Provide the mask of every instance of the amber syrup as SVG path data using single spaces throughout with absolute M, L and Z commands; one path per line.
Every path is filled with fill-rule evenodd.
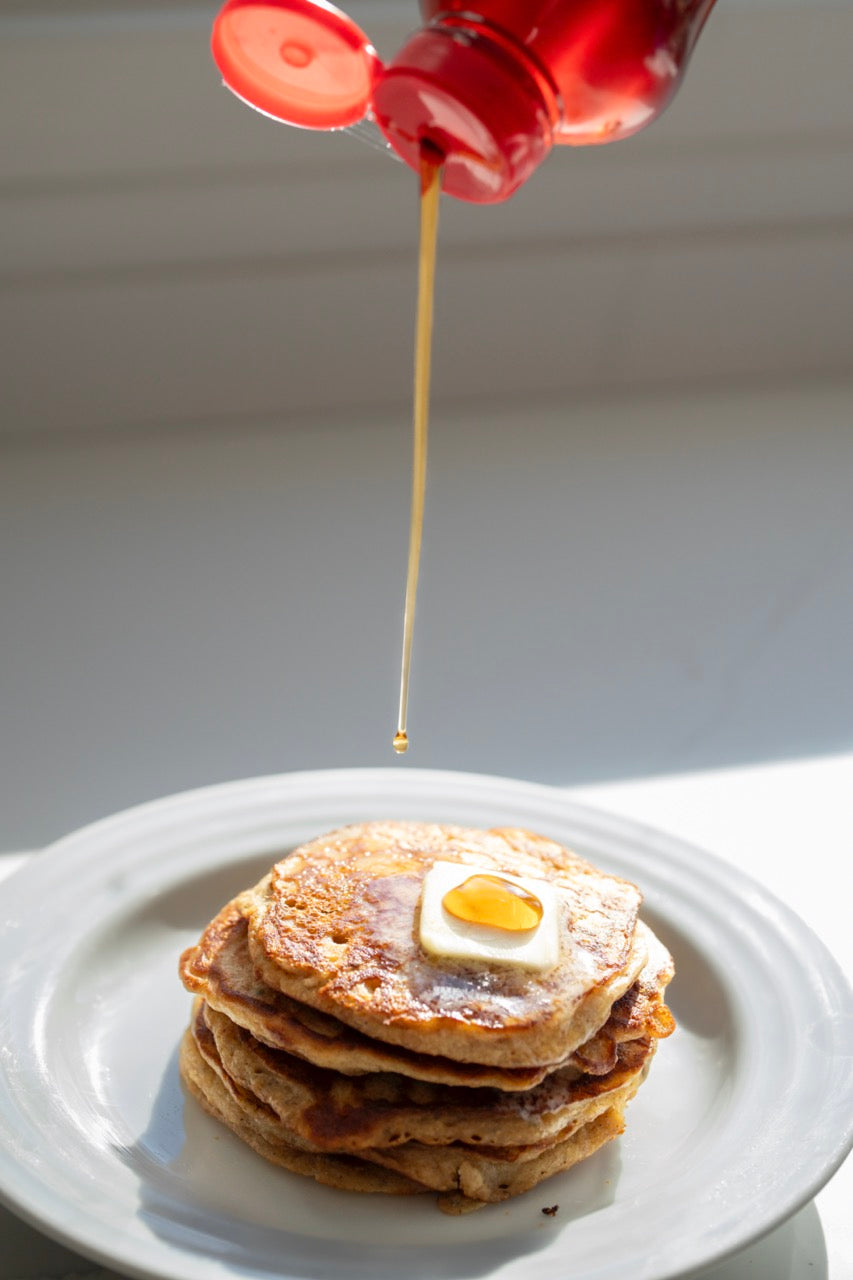
M 508 932 L 528 932 L 537 927 L 543 916 L 542 902 L 524 887 L 497 875 L 479 873 L 471 876 L 445 894 L 442 903 L 445 910 L 461 921 L 501 929 Z
M 420 236 L 414 379 L 413 448 L 409 545 L 405 599 L 399 705 L 397 731 L 393 739 L 393 748 L 400 755 L 408 750 L 407 717 L 413 634 L 422 540 L 427 461 L 430 377 L 435 267 L 442 166 L 442 156 L 433 148 L 424 143 L 421 150 L 420 179 Z

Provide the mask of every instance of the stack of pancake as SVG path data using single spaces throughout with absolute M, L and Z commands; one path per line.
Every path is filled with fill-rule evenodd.
M 203 1107 L 268 1160 L 332 1187 L 398 1194 L 437 1192 L 441 1209 L 456 1214 L 514 1196 L 585 1158 L 623 1131 L 623 1111 L 645 1077 L 657 1042 L 675 1026 L 662 996 L 674 970 L 668 952 L 638 918 L 640 891 L 545 838 L 515 828 L 486 831 L 419 823 L 379 822 L 343 828 L 304 845 L 276 864 L 268 876 L 227 904 L 180 961 L 181 980 L 196 997 L 180 1060 L 182 1078 Z M 559 958 L 553 967 L 538 972 L 498 961 L 448 959 L 425 951 L 418 932 L 423 880 L 436 861 L 554 887 L 558 906 Z

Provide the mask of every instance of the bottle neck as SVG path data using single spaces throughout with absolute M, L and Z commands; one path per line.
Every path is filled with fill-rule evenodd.
M 544 77 L 537 74 L 522 50 L 503 37 L 479 24 L 455 18 L 437 21 L 411 38 L 381 75 L 373 93 L 373 112 L 377 123 L 391 145 L 412 168 L 419 169 L 421 145 L 426 141 L 444 156 L 443 190 L 459 198 L 479 204 L 505 200 L 529 177 L 551 150 L 558 105 Z

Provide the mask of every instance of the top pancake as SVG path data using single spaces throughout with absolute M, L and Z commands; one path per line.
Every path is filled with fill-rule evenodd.
M 256 975 L 247 950 L 247 896 L 239 895 L 210 922 L 197 943 L 182 954 L 179 974 L 188 990 L 203 996 L 207 1003 L 270 1048 L 284 1050 L 316 1065 L 352 1076 L 390 1071 L 427 1082 L 474 1087 L 490 1086 L 507 1091 L 527 1090 L 540 1082 L 554 1067 L 542 1066 L 503 1068 L 493 1064 L 464 1063 L 432 1054 L 420 1054 L 366 1036 L 331 1016 L 296 1001 L 264 983 Z M 564 1074 L 572 1066 L 577 1073 L 604 1074 L 616 1065 L 618 1046 L 627 1040 L 665 1036 L 672 1030 L 672 1020 L 663 1000 L 664 990 L 672 975 L 672 957 L 640 920 L 636 928 L 647 948 L 647 963 L 634 983 L 615 1003 L 605 1024 L 560 1066 Z
M 633 884 L 600 872 L 574 854 L 546 838 L 516 829 L 477 830 L 423 823 L 377 822 L 344 828 L 299 847 L 246 896 L 249 950 L 258 976 L 270 986 L 380 1041 L 461 1061 L 519 1067 L 562 1062 L 606 1022 L 612 1005 L 632 984 L 646 961 L 646 940 L 636 928 L 640 894 Z M 425 954 L 418 941 L 418 911 L 424 876 L 438 859 L 550 882 L 560 901 L 560 958 L 556 968 L 540 974 L 505 965 L 443 960 Z
M 527 1090 L 546 1076 L 547 1067 L 503 1068 L 494 1064 L 462 1063 L 433 1054 L 418 1053 L 368 1037 L 337 1019 L 290 998 L 259 979 L 249 956 L 246 913 L 250 904 L 250 895 L 242 894 L 226 905 L 204 930 L 199 942 L 182 953 L 179 970 L 187 990 L 202 995 L 210 1007 L 223 1013 L 269 1047 L 284 1050 L 318 1066 L 354 1076 L 379 1072 L 396 1072 L 419 1080 L 448 1085 L 489 1086 L 507 1090 Z

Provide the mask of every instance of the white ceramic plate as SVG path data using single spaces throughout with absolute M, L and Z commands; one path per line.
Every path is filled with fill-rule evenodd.
M 708 855 L 648 830 L 569 804 L 557 790 L 507 780 L 405 769 L 302 773 L 206 789 L 129 811 L 63 839 L 4 884 L 0 949 L 0 1189 L 11 1206 L 59 1240 L 131 1274 L 192 1280 L 232 1275 L 336 1280 L 501 1277 L 571 1277 L 575 1280 L 664 1280 L 718 1260 L 776 1225 L 813 1195 L 838 1166 L 851 1142 L 853 1025 L 849 989 L 825 948 L 793 914 L 754 883 Z M 337 1193 L 267 1165 L 182 1096 L 175 1051 L 191 1003 L 175 977 L 178 953 L 233 893 L 253 882 L 280 852 L 332 826 L 377 817 L 408 817 L 486 826 L 516 823 L 569 843 L 600 866 L 638 881 L 647 896 L 644 914 L 672 949 L 679 969 L 670 997 L 680 1028 L 660 1049 L 648 1080 L 629 1109 L 626 1136 L 574 1170 L 509 1203 L 454 1220 L 439 1214 L 430 1195 L 406 1200 Z

